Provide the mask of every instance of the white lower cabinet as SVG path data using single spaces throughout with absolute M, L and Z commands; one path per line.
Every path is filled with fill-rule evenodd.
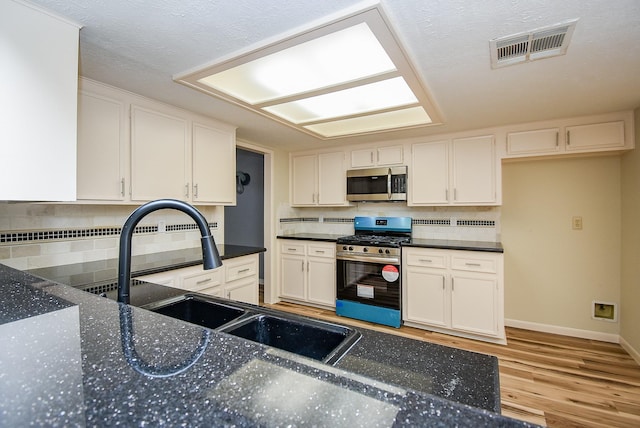
M 499 343 L 507 343 L 504 330 L 503 287 L 503 253 L 498 253 L 406 247 L 403 250 L 403 318 L 405 325 L 476 339 Z
M 336 270 L 335 251 L 335 243 L 329 243 L 313 241 L 295 240 L 280 240 L 281 295 L 283 299 L 323 306 L 335 307 Z
M 136 277 L 136 279 L 153 283 L 170 286 L 186 290 L 253 304 L 259 304 L 259 288 L 258 253 L 224 260 L 222 267 L 211 270 L 203 270 L 202 265 L 194 266 L 162 272 L 157 274 Z

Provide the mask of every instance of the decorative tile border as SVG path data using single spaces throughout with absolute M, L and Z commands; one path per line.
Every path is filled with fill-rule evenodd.
M 320 221 L 319 217 L 301 217 L 297 218 L 280 218 L 279 222 L 282 223 L 286 223 L 305 222 L 312 222 L 319 223 Z
M 458 219 L 456 222 L 457 226 L 478 227 L 495 227 L 496 225 L 494 220 L 462 220 Z
M 451 226 L 452 224 L 451 219 L 412 219 L 412 224 L 415 225 L 423 225 L 444 226 Z
M 344 224 L 352 223 L 354 222 L 354 218 L 345 218 L 329 217 L 325 217 L 323 220 L 324 223 L 346 223 Z
M 99 227 L 95 228 L 67 229 L 29 231 L 14 231 L 0 232 L 0 245 L 4 244 L 6 245 L 19 243 L 38 242 L 47 242 L 65 240 L 100 237 L 119 236 L 122 229 L 121 227 Z M 166 232 L 190 230 L 199 228 L 195 223 L 189 223 L 187 224 L 182 224 L 166 225 Z M 158 233 L 158 225 L 152 226 L 137 226 L 134 230 L 134 234 L 153 233 Z M 215 229 L 217 228 L 217 222 L 211 222 L 208 227 Z

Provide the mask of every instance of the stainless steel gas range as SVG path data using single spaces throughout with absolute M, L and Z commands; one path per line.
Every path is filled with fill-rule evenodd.
M 401 243 L 411 241 L 412 221 L 410 217 L 355 217 L 354 222 L 355 234 L 337 239 L 337 276 L 336 311 L 337 315 L 363 320 L 399 328 L 402 322 L 401 311 Z

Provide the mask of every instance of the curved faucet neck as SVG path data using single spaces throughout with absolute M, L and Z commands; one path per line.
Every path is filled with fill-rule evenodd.
M 137 208 L 129 217 L 124 224 L 120 236 L 119 259 L 118 288 L 118 302 L 129 304 L 130 302 L 131 262 L 131 250 L 133 233 L 140 220 L 148 214 L 154 211 L 162 209 L 175 209 L 183 212 L 188 215 L 195 221 L 199 228 L 201 235 L 201 243 L 203 254 L 203 261 L 204 269 L 213 269 L 222 265 L 221 259 L 205 218 L 196 208 L 189 204 L 182 201 L 170 199 L 163 199 L 149 202 Z

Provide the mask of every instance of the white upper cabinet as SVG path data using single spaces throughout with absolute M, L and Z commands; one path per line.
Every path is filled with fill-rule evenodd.
M 206 124 L 193 122 L 193 131 L 192 162 L 193 167 L 192 176 L 192 202 L 197 203 L 213 203 L 221 205 L 236 205 L 235 167 L 236 150 L 235 143 L 235 131 L 223 130 Z
M 79 26 L 30 5 L 12 1 L 1 1 L 0 6 L 0 56 L 2 63 L 0 70 L 0 108 L 4 114 L 0 131 L 0 144 L 3 162 L 0 171 L 0 200 L 39 201 L 74 201 L 76 197 L 77 89 Z
M 558 128 L 536 130 L 510 133 L 507 136 L 507 153 L 510 155 L 527 155 L 550 154 L 558 153 L 561 149 L 560 144 L 560 129 Z
M 87 79 L 80 79 L 78 126 L 78 199 L 85 203 L 140 203 L 161 198 L 173 198 L 200 205 L 235 205 L 235 128 L 231 126 L 169 106 Z
M 623 121 L 613 121 L 615 122 L 600 123 L 587 125 L 571 126 L 566 128 L 566 148 L 567 152 L 584 151 L 589 151 L 601 149 L 622 149 L 625 144 L 625 133 Z
M 355 150 L 351 151 L 351 168 L 359 168 L 380 166 L 397 165 L 403 164 L 403 145 L 397 145 L 395 146 L 384 146 L 373 148 Z
M 460 139 L 454 139 L 452 145 L 452 186 L 453 194 L 452 203 L 463 205 L 491 205 L 497 203 L 497 175 L 496 166 L 497 160 L 493 135 Z
M 123 102 L 85 91 L 80 91 L 78 99 L 78 141 L 77 166 L 78 170 L 77 191 L 77 200 L 122 201 L 126 199 L 129 184 L 126 172 L 127 146 L 125 115 L 125 106 Z
M 494 136 L 483 136 L 434 142 L 413 144 L 411 164 L 409 168 L 409 188 L 408 205 L 419 206 L 444 205 L 499 205 L 500 201 L 498 164 Z
M 518 126 L 506 134 L 506 158 L 557 155 L 569 155 L 613 151 L 629 150 L 635 147 L 633 135 L 634 129 L 632 112 L 624 112 L 584 118 L 561 120 Z
M 131 115 L 131 168 L 132 172 L 131 197 L 132 201 L 146 201 L 165 198 L 188 200 L 190 196 L 190 185 L 187 179 L 186 163 L 187 159 L 187 121 L 182 118 L 137 106 L 132 106 Z
M 345 152 L 318 153 L 291 155 L 290 189 L 292 206 L 341 206 L 348 205 L 346 198 L 346 181 Z

